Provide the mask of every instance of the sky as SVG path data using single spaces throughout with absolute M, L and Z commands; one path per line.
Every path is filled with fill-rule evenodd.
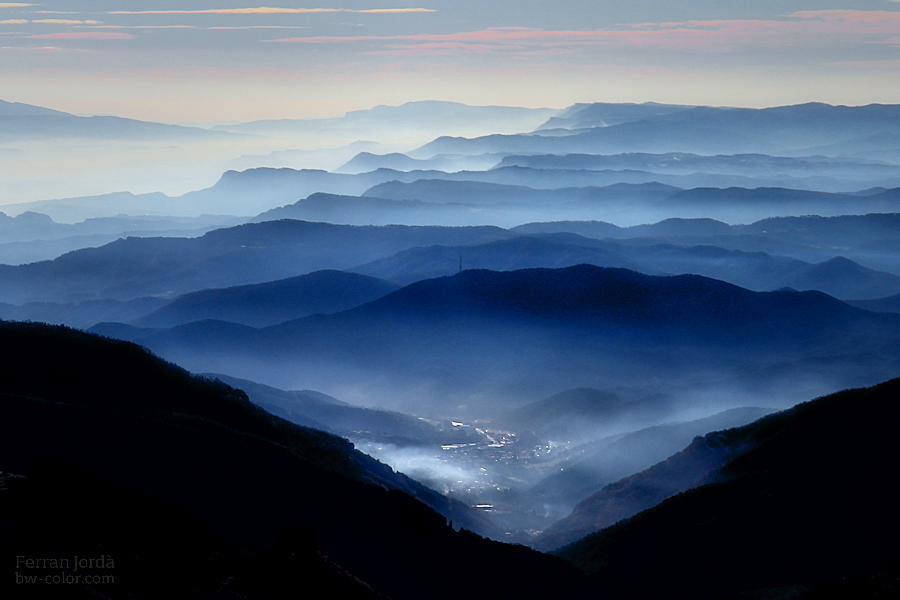
M 480 1 L 464 0 L 264 0 L 271 8 L 240 0 L 51 0 L 39 3 L 0 3 L 0 99 L 39 105 L 80 114 L 108 114 L 173 123 L 247 121 L 255 119 L 325 117 L 382 104 L 431 99 L 487 104 L 562 108 L 577 102 L 661 102 L 758 107 L 819 101 L 837 104 L 900 103 L 900 0 L 628 0 Z

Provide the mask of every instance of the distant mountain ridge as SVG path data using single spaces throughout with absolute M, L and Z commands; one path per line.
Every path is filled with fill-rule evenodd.
M 389 137 L 401 137 L 412 134 L 420 136 L 427 131 L 433 135 L 449 131 L 461 134 L 489 131 L 519 132 L 532 130 L 558 111 L 554 109 L 537 109 L 497 106 L 472 106 L 455 102 L 437 101 L 413 101 L 397 106 L 378 105 L 370 109 L 350 111 L 341 116 L 328 118 L 263 120 L 237 124 L 215 126 L 215 130 L 277 137 L 301 134 L 314 134 L 327 139 L 370 139 L 366 136 Z
M 814 156 L 802 157 L 791 157 L 756 154 L 705 156 L 686 153 L 671 152 L 662 154 L 632 153 L 609 155 L 586 154 L 503 156 L 496 167 L 519 166 L 540 169 L 602 170 L 609 169 L 631 169 L 663 174 L 687 174 L 699 172 L 713 174 L 739 174 L 764 180 L 789 175 L 798 178 L 821 177 L 840 177 L 844 184 L 854 180 L 870 180 L 874 178 L 897 178 L 900 173 L 898 165 L 858 158 Z
M 631 103 L 607 103 L 598 102 L 587 104 L 574 104 L 550 119 L 538 128 L 538 131 L 550 129 L 564 128 L 572 130 L 615 125 L 627 122 L 668 115 L 694 107 L 687 105 L 671 105 L 648 102 L 639 104 Z
M 0 117 L 31 116 L 45 116 L 49 115 L 66 116 L 74 116 L 64 112 L 37 106 L 21 103 L 0 100 Z
M 605 127 L 595 127 L 582 132 L 576 129 L 571 135 L 550 137 L 494 135 L 471 139 L 439 138 L 409 154 L 416 158 L 425 158 L 437 154 L 531 153 L 546 154 L 615 154 L 625 152 L 645 152 L 649 153 L 684 152 L 700 154 L 755 153 L 769 154 L 802 153 L 813 148 L 821 150 L 824 145 L 889 132 L 896 134 L 899 129 L 900 106 L 892 105 L 873 105 L 854 107 L 810 103 L 800 105 L 758 109 L 694 107 Z
M 406 171 L 384 168 L 357 174 L 333 173 L 317 169 L 261 168 L 225 172 L 213 186 L 174 197 L 158 193 L 136 195 L 121 193 L 90 197 L 32 202 L 15 205 L 16 209 L 42 212 L 60 220 L 76 221 L 93 216 L 114 216 L 124 211 L 140 214 L 194 216 L 205 214 L 228 214 L 249 217 L 308 198 L 316 193 L 396 199 L 380 190 L 407 184 L 427 192 L 403 198 L 427 201 L 434 200 L 428 185 L 441 189 L 444 199 L 463 204 L 475 204 L 475 198 L 467 197 L 465 188 L 479 183 L 547 190 L 544 194 L 526 190 L 534 204 L 538 197 L 545 211 L 524 221 L 559 220 L 580 220 L 597 213 L 586 213 L 584 209 L 602 210 L 605 220 L 611 220 L 627 209 L 629 223 L 643 213 L 651 218 L 705 216 L 733 221 L 736 214 L 745 222 L 775 215 L 820 213 L 826 216 L 898 211 L 897 179 L 889 176 L 855 182 L 827 176 L 768 175 L 761 177 L 737 174 L 695 173 L 660 173 L 631 169 L 543 169 L 510 165 L 485 171 L 467 170 L 446 173 L 435 169 Z M 639 187 L 676 187 L 688 191 L 677 203 L 663 204 L 572 204 L 581 211 L 562 215 L 546 210 L 573 193 L 576 201 L 592 194 L 590 188 L 614 189 L 623 185 Z M 886 191 L 858 194 L 873 187 L 884 187 Z M 460 194 L 454 198 L 446 193 L 458 185 Z
M 223 140 L 235 134 L 190 127 L 151 122 L 112 116 L 101 116 L 83 117 L 60 111 L 24 104 L 7 102 L 0 100 L 0 139 L 10 140 L 23 139 L 81 138 L 114 140 L 197 139 Z

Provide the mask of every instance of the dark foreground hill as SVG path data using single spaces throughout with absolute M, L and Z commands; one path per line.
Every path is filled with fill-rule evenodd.
M 703 485 L 560 550 L 560 554 L 590 573 L 594 590 L 608 598 L 791 597 L 791 593 L 879 570 L 900 555 L 896 542 L 900 533 L 900 518 L 897 511 L 896 458 L 900 453 L 900 379 L 873 388 L 846 391 L 809 402 L 744 427 L 707 435 L 691 444 L 712 447 L 717 455 L 731 454 L 722 468 L 693 469 Z M 896 583 L 881 590 L 888 595 L 878 596 L 875 589 L 867 597 L 896 597 Z M 683 467 L 672 471 L 682 476 L 691 472 Z M 643 489 L 634 485 L 632 495 Z
M 611 521 L 603 521 L 611 516 L 609 511 L 597 510 L 596 498 L 607 497 L 605 493 L 595 493 L 628 476 L 642 471 L 684 448 L 695 437 L 714 430 L 747 424 L 769 413 L 771 409 L 747 407 L 728 410 L 702 419 L 651 426 L 619 437 L 607 438 L 583 445 L 585 452 L 559 463 L 558 468 L 527 491 L 527 498 L 567 516 L 546 529 L 528 545 L 543 551 L 551 551 L 652 506 L 673 493 L 657 495 L 635 493 L 624 502 L 625 495 L 618 496 L 620 510 Z
M 449 421 L 444 423 L 429 421 L 400 413 L 356 406 L 341 401 L 321 393 L 309 390 L 299 390 L 285 391 L 249 381 L 216 374 L 216 378 L 247 393 L 250 400 L 271 413 L 282 417 L 294 423 L 330 432 L 342 436 L 368 439 L 401 445 L 439 445 L 471 442 L 465 431 L 453 427 Z
M 520 547 L 504 545 L 455 529 L 470 512 L 355 450 L 346 440 L 288 423 L 250 404 L 243 393 L 216 381 L 198 378 L 133 346 L 63 328 L 19 323 L 0 323 L 0 422 L 5 424 L 0 446 L 4 485 L 0 486 L 0 551 L 6 564 L 15 565 L 16 556 L 55 560 L 105 556 L 115 566 L 91 567 L 78 575 L 114 576 L 114 580 L 68 585 L 64 591 L 75 597 L 138 598 L 283 598 L 317 594 L 339 597 L 445 598 L 514 596 L 544 598 L 558 592 L 573 593 L 579 579 L 577 572 L 560 560 Z M 46 562 L 42 566 L 16 565 L 16 575 L 40 577 L 68 574 Z M 13 597 L 47 594 L 22 582 Z M 453 528 L 424 501 L 456 517 Z

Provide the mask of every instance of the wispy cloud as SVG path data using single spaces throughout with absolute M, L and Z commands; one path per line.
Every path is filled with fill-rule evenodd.
M 0 49 L 5 50 L 9 50 L 21 52 L 30 52 L 48 50 L 61 50 L 61 48 L 54 46 L 32 47 L 27 47 L 17 46 L 13 47 L 9 46 L 3 46 L 5 47 L 0 47 Z
M 848 68 L 851 69 L 884 69 L 893 70 L 900 69 L 900 59 L 891 59 L 889 60 L 871 60 L 849 61 L 826 63 L 827 66 Z
M 190 25 L 138 25 L 134 26 L 114 25 L 97 25 L 93 27 L 99 29 L 197 29 L 197 27 Z
M 24 24 L 29 23 L 44 24 L 67 25 L 100 25 L 101 21 L 91 20 L 54 19 L 38 19 L 34 20 L 22 19 L 10 19 L 1 21 L 0 24 Z
M 420 8 L 396 8 L 394 9 L 373 9 L 349 11 L 347 12 L 354 12 L 368 14 L 395 13 L 428 13 L 437 12 L 437 10 Z
M 98 39 L 103 40 L 126 39 L 134 39 L 136 36 L 130 34 L 107 32 L 62 32 L 56 33 L 26 36 L 30 39 Z
M 56 19 L 39 19 L 30 21 L 31 23 L 50 24 L 83 25 L 81 24 L 96 25 L 101 23 L 95 20 L 86 20 Z
M 623 46 L 635 48 L 674 49 L 699 52 L 739 52 L 747 49 L 800 47 L 833 44 L 892 44 L 900 34 L 900 12 L 880 11 L 827 10 L 794 12 L 776 20 L 732 20 L 643 23 L 616 29 L 592 30 L 544 30 L 521 28 L 496 28 L 458 33 L 379 36 L 317 36 L 282 38 L 267 41 L 282 43 L 326 44 L 347 43 L 388 44 L 385 53 L 393 51 L 411 52 L 411 47 L 417 43 L 422 52 L 434 51 L 446 53 L 455 46 L 445 44 L 461 44 L 455 48 L 466 53 L 472 50 L 464 44 L 480 44 L 478 52 L 488 51 L 485 45 L 497 50 L 503 49 L 521 51 L 525 48 L 544 53 L 547 49 L 569 46 Z M 401 49 L 395 42 L 407 42 Z
M 177 15 L 204 14 L 249 15 L 292 14 L 339 13 L 427 13 L 436 12 L 435 10 L 422 8 L 400 8 L 359 10 L 339 8 L 290 8 L 256 7 L 251 8 L 202 9 L 198 10 L 158 10 L 136 11 L 111 11 L 107 14 L 118 15 L 155 15 L 168 14 Z
M 408 45 L 400 44 L 387 46 L 387 49 L 368 52 L 366 54 L 375 55 L 413 56 L 425 54 L 432 55 L 447 55 L 464 53 L 485 54 L 497 51 L 495 46 L 487 44 L 476 44 L 456 42 L 433 42 L 428 43 Z
M 33 4 L 19 3 L 0 3 L 0 8 L 21 8 L 34 6 Z
M 301 26 L 264 25 L 257 25 L 253 26 L 218 26 L 205 28 L 209 30 L 241 30 L 264 29 L 307 29 L 307 27 Z

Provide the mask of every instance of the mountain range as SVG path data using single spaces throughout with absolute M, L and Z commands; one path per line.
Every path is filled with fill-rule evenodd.
M 79 568 L 76 574 L 110 576 L 116 583 L 66 585 L 63 594 L 81 598 L 560 598 L 757 600 L 892 597 L 900 593 L 896 477 L 900 342 L 900 105 L 837 106 L 815 103 L 759 109 L 661 104 L 577 104 L 561 110 L 413 102 L 320 119 L 287 119 L 197 127 L 78 115 L 0 101 L 0 135 L 6 205 L 0 219 L 0 301 L 0 454 L 0 554 L 15 570 L 14 596 L 44 597 L 28 578 L 48 574 L 20 559 L 102 556 L 111 566 Z
M 900 323 L 893 315 L 862 311 L 818 292 L 777 291 L 760 294 L 700 276 L 651 277 L 626 270 L 582 265 L 559 269 L 529 269 L 507 272 L 474 270 L 414 283 L 367 304 L 334 315 L 316 315 L 259 329 L 216 321 L 196 322 L 163 331 L 101 324 L 91 330 L 136 341 L 161 355 L 198 371 L 222 372 L 289 389 L 302 380 L 306 386 L 343 398 L 363 396 L 382 407 L 420 414 L 452 414 L 486 416 L 573 386 L 602 387 L 633 384 L 651 372 L 672 391 L 682 382 L 717 381 L 723 376 L 750 386 L 793 385 L 788 372 L 806 372 L 811 381 L 841 387 L 860 381 L 884 379 L 897 362 L 893 341 Z

